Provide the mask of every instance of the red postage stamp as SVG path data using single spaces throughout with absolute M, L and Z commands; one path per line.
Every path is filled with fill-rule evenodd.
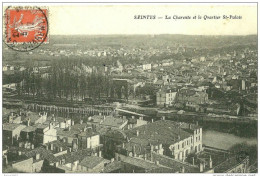
M 40 45 L 40 44 L 48 42 L 48 9 L 43 9 L 36 7 L 18 7 L 12 8 L 10 7 L 6 9 L 5 14 L 5 34 L 6 40 L 5 40 L 7 45 L 16 50 L 28 51 L 33 49 Z M 20 44 L 24 45 L 22 46 L 24 47 L 16 47 Z

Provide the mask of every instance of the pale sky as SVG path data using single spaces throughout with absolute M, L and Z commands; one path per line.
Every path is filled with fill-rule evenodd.
M 57 34 L 62 35 L 67 35 L 84 34 L 88 35 L 95 34 L 171 34 L 209 35 L 240 35 L 257 34 L 257 8 L 256 4 L 238 5 L 211 5 L 213 6 L 197 4 L 195 5 L 188 4 L 148 5 L 108 5 L 78 4 L 80 5 L 75 4 L 74 6 L 49 6 L 49 31 L 51 35 Z M 134 15 L 153 15 L 165 17 L 165 15 L 172 16 L 174 15 L 183 16 L 191 15 L 190 16 L 200 15 L 202 16 L 206 15 L 210 16 L 217 15 L 221 16 L 226 15 L 238 15 L 242 16 L 242 20 L 223 20 L 171 20 L 159 19 L 151 20 L 135 20 Z

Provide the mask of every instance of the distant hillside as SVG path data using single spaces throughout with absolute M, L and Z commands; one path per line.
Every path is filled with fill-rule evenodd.
M 87 46 L 91 47 L 100 46 L 100 47 L 105 46 L 117 47 L 126 46 L 130 47 L 132 46 L 139 47 L 137 46 L 144 47 L 152 47 L 168 46 L 173 47 L 173 45 L 180 45 L 189 47 L 204 48 L 215 48 L 228 46 L 235 45 L 240 45 L 257 44 L 257 35 L 237 36 L 213 36 L 191 35 L 172 35 L 164 34 L 162 35 L 96 35 L 92 36 L 88 35 L 76 35 L 70 36 L 56 35 L 50 36 L 50 44 L 57 44 L 61 43 L 72 44 L 77 44 L 80 46 Z

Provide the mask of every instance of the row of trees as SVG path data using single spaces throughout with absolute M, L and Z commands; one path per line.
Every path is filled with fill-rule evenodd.
M 94 68 L 91 74 L 84 69 L 82 62 L 65 59 L 63 60 L 53 61 L 52 66 L 43 71 L 44 70 L 37 71 L 32 67 L 29 68 L 17 75 L 21 79 L 17 85 L 17 91 L 20 96 L 44 97 L 49 99 L 60 98 L 60 99 L 64 98 L 72 100 L 83 100 L 86 98 L 99 99 L 102 97 L 113 97 L 113 94 L 110 93 L 114 91 L 112 78 L 108 75 L 101 72 L 96 72 Z

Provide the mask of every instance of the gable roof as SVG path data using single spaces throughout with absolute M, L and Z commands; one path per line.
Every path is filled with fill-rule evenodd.
M 80 163 L 81 166 L 85 166 L 85 167 L 93 169 L 91 168 L 93 168 L 99 164 L 107 160 L 104 160 L 106 159 L 96 156 L 88 156 L 84 158 Z
M 12 123 L 6 123 L 4 124 L 3 125 L 3 130 L 10 131 L 12 131 L 18 128 L 22 128 L 22 129 L 26 127 L 25 125 Z

